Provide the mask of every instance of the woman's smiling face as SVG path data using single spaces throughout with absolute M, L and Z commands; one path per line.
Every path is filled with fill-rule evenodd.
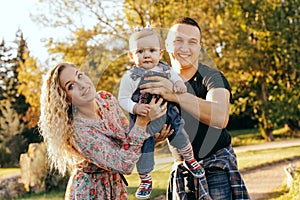
M 94 86 L 90 78 L 80 71 L 75 67 L 71 65 L 66 65 L 66 67 L 61 71 L 59 79 L 61 87 L 66 91 L 68 104 L 72 104 L 76 106 L 80 106 L 86 104 L 86 103 L 94 100 L 96 95 L 96 91 Z

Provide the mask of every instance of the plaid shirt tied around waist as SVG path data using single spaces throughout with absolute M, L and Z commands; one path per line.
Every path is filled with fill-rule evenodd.
M 172 171 L 170 176 L 168 188 L 167 193 L 167 200 L 187 200 L 191 199 L 204 200 L 210 200 L 212 199 L 209 194 L 209 190 L 207 182 L 205 177 L 201 178 L 197 178 L 193 177 L 189 171 L 181 164 L 175 163 Z M 249 200 L 250 198 L 247 189 L 237 168 L 236 156 L 231 146 L 221 149 L 211 156 L 200 161 L 199 163 L 206 169 L 213 167 L 219 168 L 225 171 L 228 175 L 230 181 L 230 185 L 232 193 L 232 200 Z

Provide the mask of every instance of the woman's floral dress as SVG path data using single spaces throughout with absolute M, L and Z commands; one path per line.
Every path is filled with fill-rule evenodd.
M 103 200 L 107 199 L 114 200 L 127 199 L 127 193 L 123 179 L 121 174 L 130 174 L 132 171 L 140 155 L 143 141 L 149 137 L 148 133 L 136 126 L 134 126 L 128 134 L 129 123 L 115 98 L 112 94 L 101 90 L 97 95 L 96 100 L 99 106 L 101 120 L 94 120 L 79 118 L 75 118 L 74 122 L 76 130 L 73 139 L 76 148 L 86 159 L 81 163 L 79 163 L 70 178 L 66 192 L 65 199 L 83 199 L 88 200 L 92 199 Z

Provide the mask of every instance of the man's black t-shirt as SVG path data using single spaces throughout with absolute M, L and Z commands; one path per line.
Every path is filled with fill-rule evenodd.
M 219 129 L 211 127 L 200 122 L 184 110 L 182 110 L 182 116 L 185 122 L 184 128 L 188 134 L 193 147 L 195 158 L 198 160 L 202 159 L 213 154 L 220 149 L 224 148 L 231 144 L 231 137 L 226 129 Z M 216 69 L 209 67 L 205 65 L 199 64 L 198 71 L 189 81 L 185 82 L 189 93 L 193 94 L 200 98 L 205 99 L 208 91 L 214 88 L 224 88 L 228 90 L 231 96 L 231 91 L 230 86 L 227 80 L 221 72 Z

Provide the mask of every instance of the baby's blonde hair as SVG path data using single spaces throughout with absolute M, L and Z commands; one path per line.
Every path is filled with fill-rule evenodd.
M 159 41 L 159 46 L 160 44 L 159 48 L 162 49 L 163 49 L 163 45 L 162 40 L 159 34 L 155 32 L 152 28 L 144 28 L 140 30 L 135 32 L 132 34 L 131 35 L 129 39 L 129 50 L 131 51 L 135 49 L 133 47 L 135 42 L 140 39 L 145 37 L 154 35 L 157 36 L 157 37 Z
M 40 133 L 43 138 L 47 148 L 48 157 L 50 162 L 50 168 L 58 170 L 59 174 L 65 175 L 69 168 L 72 169 L 79 159 L 81 159 L 78 153 L 74 149 L 71 140 L 74 131 L 72 109 L 71 105 L 67 105 L 67 96 L 65 90 L 61 86 L 59 80 L 60 75 L 63 69 L 67 67 L 77 67 L 71 63 L 60 63 L 52 68 L 47 74 L 44 81 L 42 86 L 41 97 L 41 113 L 38 125 Z

